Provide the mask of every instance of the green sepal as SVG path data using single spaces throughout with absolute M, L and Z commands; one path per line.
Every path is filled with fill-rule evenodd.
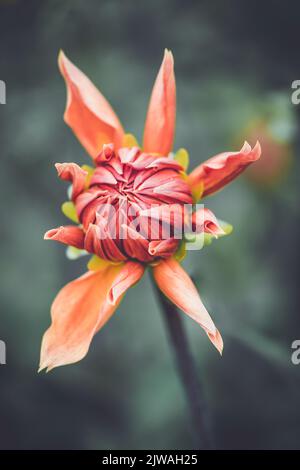
M 66 255 L 69 260 L 75 260 L 83 256 L 88 255 L 88 252 L 85 250 L 79 249 L 75 247 L 69 246 L 68 246 L 66 250 Z
M 186 172 L 188 168 L 189 164 L 189 155 L 186 149 L 182 148 L 181 148 L 175 153 L 174 158 L 175 162 L 176 161 L 182 166 L 184 171 Z
M 187 253 L 186 250 L 186 244 L 185 240 L 182 240 L 177 250 L 174 255 L 175 259 L 179 262 L 183 261 L 185 258 Z
M 79 220 L 77 215 L 75 206 L 73 202 L 71 201 L 67 201 L 62 204 L 61 209 L 64 215 L 71 220 L 76 223 L 79 223 Z

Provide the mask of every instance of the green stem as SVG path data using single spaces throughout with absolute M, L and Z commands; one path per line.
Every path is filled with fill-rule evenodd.
M 155 282 L 151 276 L 154 289 L 159 302 L 170 340 L 172 344 L 177 367 L 187 399 L 194 430 L 193 435 L 195 444 L 198 449 L 212 449 L 212 444 L 210 418 L 202 387 L 197 375 L 196 365 L 189 347 L 187 336 L 179 313 L 176 307 L 168 301 L 161 291 L 157 287 Z

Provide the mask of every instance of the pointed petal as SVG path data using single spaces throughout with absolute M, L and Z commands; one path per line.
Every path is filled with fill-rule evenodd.
M 110 105 L 89 79 L 68 59 L 62 51 L 59 53 L 58 65 L 67 85 L 67 101 L 64 116 L 64 120 L 71 128 L 83 146 L 92 158 L 96 158 L 102 148 L 103 144 L 114 143 L 118 148 L 121 144 L 123 139 L 124 132 L 118 118 Z
M 164 58 L 155 82 L 150 100 L 149 106 L 146 119 L 144 135 L 144 150 L 147 152 L 154 152 L 163 155 L 168 155 L 172 148 L 175 131 L 176 109 L 176 89 L 174 71 L 174 61 L 171 51 L 165 50 Z
M 204 186 L 203 197 L 211 194 L 217 191 L 229 183 L 247 168 L 252 163 L 259 159 L 261 154 L 261 148 L 258 141 L 253 149 L 246 141 L 240 152 L 227 152 L 216 155 L 194 169 L 188 178 L 188 182 L 192 190 L 200 184 L 203 183 Z
M 126 264 L 117 266 L 109 265 L 102 270 L 91 271 L 69 283 L 61 289 L 54 301 L 51 310 L 52 324 L 43 337 L 41 352 L 40 370 L 46 368 L 50 369 L 79 361 L 87 354 L 93 336 L 109 319 L 115 311 L 117 304 L 127 288 L 131 286 L 133 282 L 125 280 L 127 269 Z M 124 269 L 125 274 L 123 280 L 123 284 L 120 289 L 116 289 L 114 295 L 114 305 L 110 301 L 110 292 Z
M 84 249 L 84 234 L 83 230 L 79 227 L 75 226 L 60 226 L 60 227 L 49 230 L 45 233 L 44 238 L 46 240 L 52 240 L 75 247 L 79 249 Z
M 196 288 L 188 275 L 176 260 L 171 258 L 161 262 L 153 268 L 153 275 L 158 286 L 167 298 L 199 324 L 205 331 L 216 348 L 222 353 L 223 345 L 222 339 L 220 334 L 216 328 L 209 314 L 203 304 L 200 298 Z
M 87 171 L 86 171 L 76 164 L 74 163 L 56 163 L 55 166 L 59 177 L 63 180 L 72 182 L 72 198 L 73 200 L 84 190 L 85 186 L 86 179 L 88 175 Z

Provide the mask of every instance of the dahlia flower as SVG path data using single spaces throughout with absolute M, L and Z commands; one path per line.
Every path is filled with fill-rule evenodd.
M 185 228 L 184 206 L 195 204 L 203 197 L 213 194 L 230 182 L 260 157 L 261 150 L 258 142 L 252 149 L 246 141 L 240 151 L 221 153 L 209 159 L 187 174 L 188 154 L 183 148 L 172 154 L 175 129 L 176 93 L 173 57 L 171 51 L 166 51 L 152 91 L 146 119 L 142 146 L 139 146 L 133 135 L 126 134 L 117 116 L 108 102 L 87 77 L 61 52 L 59 56 L 59 68 L 65 80 L 67 89 L 67 100 L 64 118 L 92 160 L 93 166 L 80 166 L 75 163 L 56 163 L 56 169 L 60 178 L 71 183 L 70 200 L 63 204 L 62 211 L 76 224 L 63 226 L 47 231 L 44 238 L 68 245 L 69 254 L 74 256 L 86 253 L 93 255 L 88 264 L 88 271 L 62 288 L 56 297 L 51 308 L 52 323 L 44 335 L 41 350 L 40 370 L 77 362 L 86 355 L 93 337 L 112 316 L 126 291 L 140 280 L 148 266 L 152 271 L 157 286 L 169 300 L 201 326 L 215 347 L 221 354 L 223 347 L 222 337 L 201 300 L 194 284 L 180 263 L 185 253 L 185 240 L 175 236 L 177 230 Z M 208 238 L 226 234 L 226 228 L 209 209 L 201 207 L 197 210 L 192 210 L 191 225 L 196 234 L 206 234 Z M 166 235 L 165 214 L 170 207 L 174 209 L 167 225 L 168 231 Z M 156 223 L 149 233 L 149 224 L 155 219 Z

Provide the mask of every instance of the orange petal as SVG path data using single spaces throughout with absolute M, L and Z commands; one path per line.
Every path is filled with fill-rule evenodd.
M 47 231 L 44 236 L 44 240 L 52 240 L 75 247 L 79 249 L 84 249 L 84 238 L 85 236 L 83 231 L 80 227 L 74 226 L 60 226 L 60 227 L 53 229 Z
M 188 177 L 188 182 L 192 191 L 199 183 L 203 183 L 204 186 L 203 197 L 211 194 L 217 191 L 229 183 L 247 168 L 252 163 L 259 159 L 261 154 L 261 148 L 258 141 L 253 149 L 251 147 L 246 141 L 240 152 L 227 152 L 221 153 L 211 158 L 196 168 L 192 172 Z
M 128 261 L 124 266 L 124 268 L 120 272 L 114 281 L 112 286 L 109 292 L 109 302 L 114 306 L 118 300 L 123 294 L 127 289 L 135 284 L 140 280 L 143 275 L 145 270 L 145 266 L 140 263 L 132 261 Z
M 216 328 L 209 314 L 203 304 L 200 298 L 197 290 L 189 276 L 175 259 L 171 258 L 161 262 L 157 266 L 153 267 L 153 272 L 156 283 L 167 298 L 199 324 L 205 331 L 211 341 L 221 354 L 222 353 L 223 345 L 222 337 Z
M 174 62 L 172 52 L 165 50 L 163 61 L 156 79 L 151 96 L 146 119 L 144 134 L 144 151 L 158 153 L 162 155 L 167 155 L 172 150 L 175 130 L 176 110 L 176 89 L 174 71 Z
M 71 128 L 83 146 L 92 158 L 96 157 L 102 148 L 103 144 L 113 143 L 119 148 L 123 139 L 124 132 L 118 118 L 110 105 L 89 79 L 65 56 L 62 50 L 59 55 L 58 64 L 67 86 L 67 101 L 64 116 L 64 120 Z
M 94 334 L 106 323 L 115 311 L 121 295 L 136 281 L 136 277 L 127 272 L 126 264 L 117 266 L 110 265 L 99 271 L 89 271 L 82 276 L 69 283 L 60 290 L 51 307 L 52 324 L 43 336 L 41 351 L 40 370 L 47 368 L 47 370 L 60 366 L 77 362 L 83 358 L 87 353 Z M 122 276 L 122 271 L 124 274 L 121 288 L 114 289 L 114 305 L 109 301 L 110 293 L 118 279 Z M 126 282 L 126 272 L 129 278 Z

